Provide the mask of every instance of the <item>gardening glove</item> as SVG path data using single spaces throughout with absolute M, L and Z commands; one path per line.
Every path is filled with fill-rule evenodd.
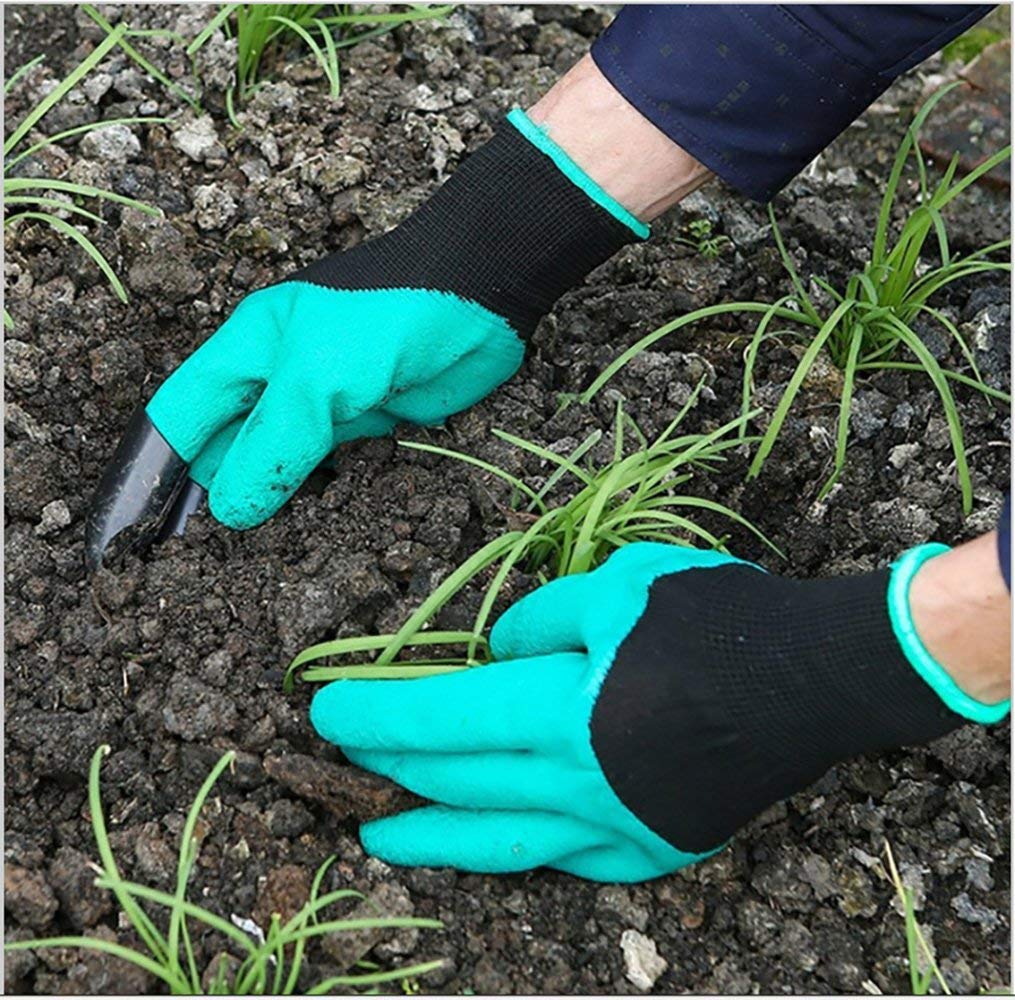
M 859 753 L 934 739 L 969 719 L 991 723 L 1008 712 L 1008 702 L 986 706 L 967 696 L 929 654 L 915 633 L 908 606 L 908 585 L 918 566 L 946 548 L 927 544 L 905 554 L 891 568 L 856 577 L 811 581 L 778 578 L 725 554 L 656 543 L 633 543 L 617 551 L 597 570 L 552 581 L 514 605 L 496 624 L 490 640 L 497 663 L 419 680 L 338 680 L 317 692 L 310 718 L 322 737 L 338 745 L 350 760 L 438 803 L 365 824 L 360 831 L 366 851 L 394 864 L 448 866 L 482 872 L 508 872 L 546 866 L 598 881 L 639 881 L 668 873 L 719 851 L 735 831 L 760 810 L 808 786 L 834 763 Z
M 208 493 L 211 514 L 236 530 L 256 526 L 277 511 L 318 464 L 341 442 L 388 433 L 399 420 L 433 425 L 484 397 L 519 369 L 526 339 L 560 296 L 629 241 L 648 235 L 648 229 L 601 189 L 517 108 L 485 146 L 467 160 L 435 195 L 395 230 L 343 253 L 326 258 L 243 300 L 222 327 L 171 375 L 131 425 L 99 487 L 89 521 L 88 556 L 95 565 L 113 536 L 130 524 L 161 521 L 177 499 L 186 470 Z

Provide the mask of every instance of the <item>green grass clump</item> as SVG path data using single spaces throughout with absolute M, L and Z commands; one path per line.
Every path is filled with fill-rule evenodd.
M 524 507 L 513 518 L 528 525 L 504 532 L 470 557 L 436 588 L 395 634 L 337 639 L 306 648 L 289 664 L 284 688 L 291 692 L 296 676 L 305 681 L 324 681 L 347 677 L 368 678 L 416 677 L 467 668 L 490 660 L 485 632 L 496 600 L 515 566 L 537 575 L 540 582 L 593 569 L 618 548 L 631 542 L 647 540 L 686 544 L 693 537 L 721 550 L 724 542 L 695 521 L 697 511 L 716 513 L 749 530 L 778 552 L 758 529 L 728 506 L 681 491 L 697 472 L 713 470 L 740 441 L 737 432 L 751 415 L 739 417 L 708 433 L 677 433 L 705 383 L 701 381 L 669 426 L 651 442 L 617 404 L 612 458 L 599 468 L 582 461 L 603 436 L 596 430 L 567 457 L 498 429 L 495 436 L 552 464 L 556 468 L 538 491 L 504 469 L 469 455 L 424 443 L 400 442 L 405 447 L 450 457 L 471 464 L 510 483 Z M 427 626 L 444 606 L 468 584 L 493 565 L 498 567 L 487 587 L 471 631 L 427 631 Z M 413 655 L 409 660 L 397 659 L 407 649 L 430 646 L 465 646 L 464 654 L 439 658 Z M 370 664 L 304 667 L 328 658 L 376 653 Z M 569 499 L 553 507 L 546 498 L 562 479 L 569 479 L 576 490 Z M 625 443 L 635 442 L 633 453 L 625 455 Z
M 373 12 L 365 4 L 251 4 L 229 3 L 223 5 L 188 47 L 188 54 L 193 56 L 220 27 L 237 40 L 237 63 L 236 86 L 229 96 L 229 104 L 246 101 L 258 87 L 264 75 L 263 59 L 267 53 L 278 53 L 291 44 L 302 42 L 313 55 L 327 78 L 331 97 L 339 97 L 341 87 L 339 51 L 392 30 L 410 21 L 445 17 L 453 8 L 453 4 L 434 6 L 410 3 L 403 12 Z
M 36 105 L 14 129 L 3 144 L 3 164 L 4 229 L 31 222 L 45 224 L 79 245 L 103 273 L 117 297 L 123 302 L 127 301 L 126 290 L 108 260 L 79 226 L 82 222 L 102 224 L 104 219 L 81 203 L 91 200 L 117 202 L 151 215 L 161 215 L 160 211 L 131 198 L 97 187 L 71 182 L 60 178 L 17 176 L 15 169 L 18 164 L 47 146 L 112 125 L 162 121 L 156 118 L 122 118 L 86 124 L 30 141 L 29 136 L 44 116 L 121 42 L 127 29 L 121 25 L 109 32 L 104 40 L 59 84 Z M 43 57 L 39 56 L 15 72 L 4 84 L 5 96 Z M 4 325 L 12 329 L 13 321 L 5 308 Z M 61 217 L 60 212 L 71 215 L 77 225 Z
M 110 747 L 101 745 L 92 757 L 89 775 L 89 808 L 101 865 L 92 865 L 98 874 L 94 884 L 111 892 L 146 950 L 140 951 L 112 941 L 84 936 L 64 936 L 6 943 L 6 951 L 54 948 L 80 948 L 104 953 L 131 963 L 155 976 L 172 995 L 204 995 L 205 991 L 195 957 L 188 919 L 204 926 L 202 933 L 217 932 L 226 938 L 237 962 L 220 959 L 206 991 L 210 995 L 294 995 L 308 942 L 321 936 L 382 928 L 442 928 L 441 921 L 423 918 L 387 917 L 321 920 L 322 912 L 340 901 L 367 898 L 353 890 L 340 890 L 320 895 L 321 882 L 335 857 L 329 859 L 317 870 L 307 904 L 285 924 L 276 913 L 261 941 L 250 936 L 232 922 L 186 899 L 187 885 L 197 859 L 200 842 L 196 832 L 202 809 L 219 776 L 233 763 L 235 752 L 225 753 L 203 783 L 189 811 L 182 831 L 175 891 L 171 894 L 122 879 L 110 845 L 100 794 L 100 764 Z M 406 968 L 331 976 L 300 993 L 319 996 L 339 987 L 361 987 L 410 978 L 441 966 L 438 960 Z M 165 931 L 150 916 L 142 904 L 149 903 L 169 911 Z
M 958 153 L 936 184 L 932 185 L 916 139 L 925 119 L 954 84 L 937 92 L 919 109 L 898 150 L 887 183 L 874 230 L 870 261 L 838 290 L 816 275 L 811 282 L 826 294 L 831 305 L 821 306 L 812 298 L 787 251 L 771 205 L 768 209 L 776 244 L 794 291 L 774 302 L 730 302 L 699 309 L 662 326 L 625 351 L 593 383 L 581 398 L 586 403 L 629 361 L 663 337 L 693 323 L 722 314 L 755 313 L 761 316 L 746 350 L 742 392 L 742 415 L 750 410 L 756 358 L 765 341 L 776 336 L 799 339 L 806 347 L 759 443 L 747 475 L 757 477 L 778 438 L 784 422 L 811 368 L 823 352 L 843 373 L 832 473 L 820 492 L 823 498 L 836 482 L 846 462 L 851 404 L 857 379 L 867 373 L 895 369 L 924 372 L 934 385 L 945 413 L 965 512 L 972 510 L 972 489 L 960 416 L 951 388 L 952 382 L 974 388 L 986 396 L 1009 402 L 1010 395 L 984 384 L 972 352 L 954 323 L 932 303 L 937 295 L 954 282 L 978 273 L 1011 270 L 1011 262 L 991 259 L 993 255 L 1010 249 L 1010 239 L 1001 240 L 962 258 L 951 254 L 943 213 L 971 184 L 1010 156 L 1010 145 L 989 157 L 962 178 L 957 178 Z M 919 319 L 934 322 L 957 343 L 969 367 L 970 375 L 945 368 L 936 360 L 912 325 Z M 911 154 L 915 157 L 920 194 L 890 246 L 889 230 L 903 172 Z M 929 243 L 939 259 L 933 263 L 924 260 Z

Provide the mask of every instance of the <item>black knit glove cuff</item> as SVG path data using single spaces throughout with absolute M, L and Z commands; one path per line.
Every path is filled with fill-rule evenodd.
M 467 159 L 431 198 L 394 230 L 344 253 L 329 256 L 289 277 L 338 289 L 423 288 L 448 292 L 476 303 L 505 318 L 521 337 L 528 338 L 559 297 L 628 242 L 648 236 L 648 229 L 598 187 L 550 139 L 521 112 L 516 110 L 503 121 L 492 140 Z
M 908 660 L 893 629 L 888 607 L 889 570 L 829 580 L 801 581 L 772 576 L 747 566 L 735 564 L 715 569 L 694 569 L 661 577 L 653 584 L 645 613 L 618 651 L 599 698 L 592 722 L 593 745 L 607 778 L 622 801 L 650 828 L 683 851 L 701 852 L 713 849 L 764 808 L 807 787 L 832 765 L 864 752 L 927 742 L 963 724 Z

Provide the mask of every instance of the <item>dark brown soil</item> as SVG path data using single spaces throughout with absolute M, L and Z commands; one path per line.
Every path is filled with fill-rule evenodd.
M 125 874 L 166 889 L 183 816 L 199 784 L 224 749 L 239 750 L 239 767 L 219 784 L 190 893 L 220 913 L 254 919 L 282 905 L 330 853 L 340 856 L 326 884 L 359 888 L 444 921 L 447 929 L 365 944 L 380 964 L 447 958 L 421 987 L 447 993 L 630 993 L 619 940 L 631 928 L 650 936 L 668 965 L 654 992 L 817 993 L 908 991 L 903 924 L 876 861 L 887 837 L 917 898 L 920 917 L 955 993 L 1002 987 L 1009 978 L 1009 728 L 965 728 L 925 749 L 888 753 L 843 764 L 805 792 L 767 811 L 711 861 L 644 886 L 600 886 L 548 871 L 494 879 L 442 870 L 395 870 L 364 856 L 355 838 L 358 820 L 400 805 L 388 786 L 343 765 L 338 752 L 315 738 L 305 715 L 310 691 L 283 696 L 281 671 L 299 648 L 327 637 L 390 630 L 450 568 L 503 527 L 508 488 L 476 471 L 378 439 L 343 447 L 336 470 L 319 472 L 278 518 L 242 535 L 198 517 L 182 538 L 88 578 L 83 567 L 83 524 L 89 495 L 132 410 L 248 293 L 307 261 L 388 228 L 430 192 L 512 104 L 530 101 L 581 54 L 610 15 L 600 7 L 461 7 L 445 25 L 417 24 L 347 54 L 343 98 L 332 103 L 310 63 L 292 61 L 245 109 L 243 133 L 230 127 L 221 101 L 230 61 L 220 45 L 201 58 L 215 140 L 197 162 L 178 148 L 194 114 L 119 55 L 104 66 L 110 86 L 71 96 L 46 119 L 47 131 L 134 113 L 171 115 L 170 125 L 132 125 L 141 151 L 69 144 L 24 169 L 59 170 L 162 207 L 162 221 L 107 205 L 96 239 L 130 289 L 122 306 L 85 255 L 44 227 L 6 233 L 7 304 L 16 324 L 6 346 L 6 932 L 15 938 L 92 929 L 130 941 L 85 863 L 94 856 L 85 786 L 89 757 L 101 742 L 113 747 L 102 772 L 114 846 Z M 704 371 L 711 381 L 688 426 L 714 428 L 738 407 L 745 323 L 734 319 L 678 335 L 628 367 L 592 407 L 559 406 L 640 335 L 695 306 L 787 291 L 763 210 L 715 185 L 659 224 L 649 243 L 625 250 L 564 299 L 540 327 L 525 368 L 492 397 L 439 430 L 403 430 L 501 463 L 538 481 L 548 470 L 491 438 L 497 426 L 565 451 L 609 418 L 617 392 L 647 431 L 660 429 Z M 733 530 L 730 548 L 779 572 L 802 576 L 869 570 L 927 538 L 956 542 L 993 526 L 1009 476 L 1009 415 L 970 392 L 959 391 L 975 485 L 975 513 L 963 520 L 943 414 L 927 380 L 890 373 L 863 382 L 856 398 L 849 469 L 831 498 L 814 503 L 829 468 L 836 374 L 814 378 L 760 480 L 745 483 L 746 455 L 696 487 L 750 516 L 788 555 L 781 564 L 745 531 Z M 900 82 L 775 204 L 799 268 L 837 282 L 864 259 L 888 162 L 922 88 L 927 65 Z M 7 72 L 44 49 L 49 57 L 6 100 L 11 123 L 94 45 L 98 35 L 78 6 L 5 6 Z M 154 982 L 106 959 L 55 952 L 7 959 L 8 991 L 76 993 L 154 991 Z M 978 361 L 992 383 L 1008 386 L 1009 282 L 990 275 L 955 286 L 941 304 L 975 341 Z M 976 188 L 950 218 L 954 251 L 967 252 L 1009 232 L 1008 195 Z M 142 5 L 122 9 L 133 26 L 171 27 L 192 38 L 211 8 Z M 708 217 L 735 247 L 709 263 L 671 240 L 694 217 Z M 759 401 L 770 406 L 792 371 L 792 344 L 771 344 L 758 370 Z M 146 53 L 184 83 L 189 72 L 177 46 L 147 41 Z M 342 971 L 335 956 L 313 953 L 306 980 Z M 210 962 L 221 942 L 201 940 L 200 961 Z M 473 593 L 445 621 L 465 623 Z M 950 358 L 949 344 L 927 332 L 933 350 Z

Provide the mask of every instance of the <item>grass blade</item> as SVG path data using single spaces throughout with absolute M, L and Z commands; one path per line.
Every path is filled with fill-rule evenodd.
M 686 326 L 714 316 L 741 312 L 752 313 L 764 313 L 772 309 L 771 304 L 756 302 L 741 302 L 737 301 L 701 308 L 663 325 L 644 337 L 622 353 L 606 368 L 580 396 L 580 402 L 587 404 L 619 370 L 629 363 L 632 359 L 664 337 Z M 808 321 L 804 314 L 784 308 L 776 309 L 776 315 L 781 318 L 804 322 Z
M 444 963 L 440 960 L 435 960 L 403 968 L 385 972 L 367 973 L 359 975 L 348 975 L 332 977 L 314 986 L 307 991 L 307 995 L 316 996 L 325 994 L 340 986 L 365 986 L 379 984 L 421 975 L 442 967 Z
M 916 334 L 894 317 L 888 315 L 887 319 L 895 329 L 900 339 L 915 355 L 937 390 L 943 406 L 956 463 L 956 471 L 961 489 L 964 513 L 969 514 L 972 509 L 972 486 L 964 444 L 961 422 L 954 399 L 941 366 Z
M 481 469 L 500 478 L 511 485 L 517 491 L 527 496 L 532 504 L 538 504 L 542 510 L 546 508 L 538 494 L 520 479 L 498 466 L 462 452 L 426 443 L 398 440 L 397 444 L 408 449 L 449 457 Z
M 21 219 L 31 219 L 45 223 L 79 244 L 97 265 L 106 277 L 118 298 L 123 302 L 128 302 L 127 293 L 119 279 L 106 259 L 90 239 L 68 223 L 57 217 L 46 213 L 31 211 L 25 211 L 5 221 L 5 225 Z
M 186 103 L 195 110 L 200 110 L 200 103 L 193 97 L 172 81 L 131 45 L 126 39 L 126 32 L 121 25 L 115 28 L 90 4 L 81 4 L 82 10 L 107 33 L 107 39 L 115 38 L 115 44 L 145 72 Z
M 4 178 L 3 185 L 5 198 L 12 192 L 32 190 L 42 190 L 57 191 L 84 197 L 93 197 L 126 205 L 151 216 L 161 217 L 161 210 L 147 205 L 132 198 L 93 186 L 49 178 Z
M 863 345 L 864 331 L 862 324 L 856 323 L 852 328 L 849 351 L 843 373 L 843 386 L 839 406 L 833 472 L 820 491 L 818 499 L 826 497 L 839 476 L 845 464 L 849 432 L 849 421 L 852 399 L 860 349 Z
M 748 471 L 748 478 L 756 478 L 773 447 L 791 406 L 818 354 L 837 325 L 855 304 L 854 300 L 848 299 L 840 303 L 825 322 L 808 347 L 797 366 L 777 406 Z
M 187 56 L 193 57 L 207 42 L 211 37 L 232 15 L 240 5 L 236 3 L 227 3 L 222 5 L 216 14 L 186 48 Z
M 17 83 L 21 79 L 37 65 L 41 63 L 45 58 L 45 54 L 40 54 L 29 61 L 14 72 L 4 83 L 4 94 L 6 95 Z
M 33 108 L 6 140 L 3 147 L 4 160 L 18 144 L 52 108 L 56 104 L 102 61 L 111 50 L 122 41 L 125 29 L 123 25 L 111 30 L 106 38 L 62 81 Z

